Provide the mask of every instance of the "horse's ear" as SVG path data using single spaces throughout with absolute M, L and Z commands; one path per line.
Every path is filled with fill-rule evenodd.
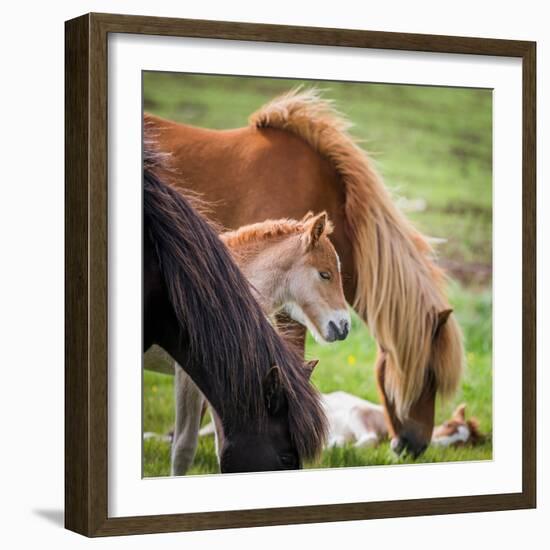
M 307 374 L 309 380 L 314 369 L 319 362 L 319 359 L 311 359 L 313 360 L 305 361 L 304 364 L 303 364 Z
M 304 223 L 311 219 L 312 218 L 314 214 L 312 211 L 308 211 L 303 217 L 301 220 L 302 223 Z
M 437 314 L 437 318 L 435 324 L 433 337 L 434 341 L 438 336 L 442 327 L 444 326 L 454 309 L 446 309 L 441 311 Z
M 283 387 L 280 369 L 277 365 L 273 365 L 269 370 L 265 376 L 263 382 L 263 389 L 265 404 L 269 415 L 273 416 L 279 413 L 286 403 L 286 398 Z
M 322 213 L 314 217 L 310 218 L 307 222 L 306 232 L 305 237 L 306 249 L 310 250 L 316 246 L 319 240 L 323 234 L 325 230 L 327 223 L 328 218 L 326 212 L 322 212 Z
M 453 414 L 453 417 L 463 422 L 465 422 L 465 414 L 466 404 L 464 403 L 457 407 Z

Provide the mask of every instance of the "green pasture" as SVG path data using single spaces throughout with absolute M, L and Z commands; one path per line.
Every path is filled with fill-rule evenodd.
M 450 301 L 464 332 L 467 355 L 467 366 L 461 389 L 451 402 L 437 404 L 436 422 L 444 421 L 458 403 L 467 402 L 467 414 L 478 418 L 483 432 L 490 435 L 492 431 L 492 317 L 491 255 L 492 213 L 492 95 L 490 90 L 325 82 L 299 82 L 289 80 L 144 73 L 144 108 L 155 114 L 194 125 L 220 129 L 246 125 L 248 115 L 275 95 L 302 83 L 319 87 L 354 124 L 352 132 L 370 153 L 402 208 L 424 233 L 445 240 L 437 245 L 439 260 L 453 278 L 449 286 Z M 313 382 L 323 392 L 343 390 L 376 402 L 377 398 L 373 369 L 375 345 L 366 328 L 358 318 L 354 316 L 352 331 L 346 341 L 322 347 L 308 338 L 307 356 L 321 360 L 313 375 Z M 165 434 L 173 427 L 173 380 L 171 376 L 144 371 L 143 431 Z M 354 466 L 410 462 L 407 458 L 395 459 L 386 442 L 375 449 L 356 449 L 351 446 L 324 452 L 320 463 L 310 467 Z M 444 449 L 431 448 L 416 462 L 479 460 L 492 458 L 492 445 L 490 439 L 476 448 Z M 144 442 L 144 476 L 169 476 L 169 444 L 150 438 Z M 200 442 L 192 473 L 213 473 L 218 470 L 211 437 Z M 147 353 L 146 362 L 167 360 L 157 350 Z

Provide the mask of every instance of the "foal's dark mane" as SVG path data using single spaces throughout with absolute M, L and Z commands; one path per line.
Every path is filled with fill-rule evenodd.
M 157 252 L 160 268 L 175 315 L 190 344 L 189 354 L 208 374 L 208 383 L 224 409 L 217 412 L 232 423 L 263 429 L 268 418 L 262 388 L 264 376 L 272 365 L 279 366 L 288 403 L 289 426 L 292 439 L 300 456 L 305 459 L 313 458 L 320 452 L 326 435 L 326 419 L 321 406 L 319 394 L 309 382 L 300 356 L 287 346 L 271 325 L 251 292 L 248 282 L 237 267 L 226 248 L 208 222 L 194 210 L 187 198 L 155 176 L 153 162 L 144 165 L 144 215 L 145 229 Z

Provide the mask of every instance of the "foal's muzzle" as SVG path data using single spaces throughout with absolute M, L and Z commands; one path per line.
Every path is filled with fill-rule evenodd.
M 347 336 L 349 332 L 349 322 L 346 320 L 341 320 L 338 326 L 334 321 L 329 321 L 328 330 L 327 341 L 332 342 L 338 340 L 344 340 Z

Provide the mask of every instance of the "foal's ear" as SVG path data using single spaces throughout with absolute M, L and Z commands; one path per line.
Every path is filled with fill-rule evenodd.
M 453 414 L 453 417 L 463 422 L 465 422 L 465 414 L 466 404 L 464 403 L 460 405 L 459 405 Z
M 433 339 L 437 338 L 439 334 L 441 329 L 445 324 L 453 311 L 453 309 L 445 309 L 438 313 L 436 321 L 433 335 Z
M 273 365 L 265 376 L 263 382 L 263 390 L 265 405 L 268 411 L 269 415 L 273 416 L 280 412 L 286 403 L 286 399 L 282 382 L 281 373 L 278 365 Z
M 313 360 L 306 361 L 305 360 L 303 364 L 307 374 L 308 378 L 308 380 L 311 376 L 314 369 L 319 362 L 319 359 L 311 359 Z
M 325 230 L 327 223 L 328 218 L 326 212 L 322 212 L 322 213 L 316 216 L 309 218 L 306 225 L 306 232 L 304 236 L 305 237 L 306 249 L 309 250 L 315 247 Z

